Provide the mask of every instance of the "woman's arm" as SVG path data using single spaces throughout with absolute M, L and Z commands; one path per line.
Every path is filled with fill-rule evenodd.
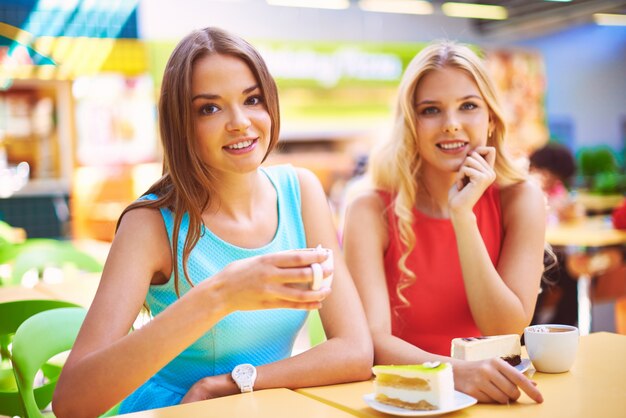
M 270 255 L 243 260 L 233 263 L 212 278 L 193 288 L 146 325 L 129 334 L 130 329 L 142 306 L 152 279 L 169 278 L 172 266 L 168 240 L 158 209 L 135 209 L 125 215 L 112 245 L 97 293 L 59 380 L 53 400 L 54 412 L 59 417 L 97 416 L 122 400 L 196 340 L 229 312 L 236 310 L 282 307 L 304 309 L 316 309 L 327 293 L 304 291 L 281 285 L 286 281 L 304 281 L 310 279 L 309 268 L 283 268 L 319 262 L 324 257 L 313 252 L 309 254 Z
M 361 303 L 345 263 L 340 249 L 327 198 L 317 177 L 308 170 L 297 169 L 301 192 L 302 213 L 308 248 L 319 246 L 333 250 L 334 260 L 334 275 L 331 293 L 324 301 L 319 311 L 326 335 L 327 341 L 288 359 L 259 367 L 255 388 L 261 389 L 279 387 L 293 388 L 331 384 L 368 379 L 371 375 L 373 352 L 372 345 Z
M 470 307 L 474 320 L 484 335 L 506 334 L 510 333 L 521 334 L 530 321 L 533 314 L 543 269 L 543 254 L 545 239 L 545 203 L 541 191 L 531 182 L 523 182 L 501 190 L 501 201 L 503 224 L 503 240 L 497 266 L 493 266 L 477 226 L 473 213 L 462 214 L 458 213 L 452 217 L 457 240 L 457 244 L 465 286 Z
M 336 231 L 326 195 L 317 177 L 308 170 L 299 169 L 298 174 L 301 187 L 303 220 L 309 248 L 319 244 L 333 251 L 334 259 L 334 276 L 332 284 L 332 292 L 325 300 L 319 312 L 326 335 L 327 341 L 304 353 L 302 362 L 312 361 L 305 357 L 310 356 L 324 366 L 325 384 L 368 379 L 371 375 L 371 367 L 373 363 L 373 347 L 363 308 L 352 278 L 345 263 L 344 257 L 338 242 L 338 232 Z
M 457 175 L 457 183 L 449 190 L 448 197 L 451 218 L 457 242 L 457 246 L 467 297 L 474 321 L 484 335 L 509 334 L 521 334 L 532 318 L 542 272 L 545 226 L 545 200 L 540 189 L 527 181 L 503 188 L 501 192 L 501 205 L 503 229 L 503 238 L 497 267 L 492 263 L 477 225 L 473 207 L 496 178 L 494 167 L 496 155 L 495 147 L 478 147 L 468 154 Z
M 387 226 L 384 217 L 384 203 L 376 193 L 370 192 L 359 197 L 349 206 L 346 218 L 344 237 L 344 248 L 347 264 L 355 282 L 363 303 L 373 340 L 375 352 L 375 364 L 415 364 L 427 361 L 441 361 L 450 362 L 453 366 L 456 389 L 469 394 L 482 402 L 494 402 L 505 403 L 519 398 L 521 389 L 537 402 L 544 400 L 533 383 L 515 369 L 499 359 L 494 359 L 477 362 L 469 362 L 429 353 L 399 338 L 392 335 L 388 290 L 386 284 L 383 258 L 388 242 Z
M 442 356 L 438 358 L 391 334 L 391 313 L 383 261 L 385 251 L 388 244 L 387 224 L 384 217 L 384 201 L 374 192 L 368 192 L 356 198 L 347 209 L 344 233 L 344 251 L 348 268 L 353 277 L 364 307 L 374 345 L 375 359 L 375 364 L 413 364 L 428 361 L 440 360 L 444 361 L 448 359 Z

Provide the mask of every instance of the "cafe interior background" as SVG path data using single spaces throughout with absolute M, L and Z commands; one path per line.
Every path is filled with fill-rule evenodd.
M 339 223 L 348 185 L 362 169 L 369 148 L 387 132 L 393 96 L 406 63 L 431 39 L 445 38 L 458 40 L 482 49 L 504 99 L 509 124 L 511 150 L 521 160 L 550 141 L 564 144 L 580 161 L 591 161 L 594 155 L 609 156 L 610 163 L 601 186 L 593 183 L 594 166 L 582 164 L 589 173 L 579 171 L 573 192 L 590 203 L 588 209 L 607 213 L 623 198 L 626 187 L 624 172 L 626 145 L 626 1 L 587 0 L 558 1 L 469 1 L 459 2 L 403 0 L 179 0 L 0 0 L 0 220 L 13 227 L 14 240 L 46 238 L 71 241 L 104 262 L 119 213 L 161 175 L 161 154 L 156 123 L 156 103 L 163 67 L 176 42 L 192 29 L 213 25 L 238 33 L 260 49 L 278 83 L 283 121 L 279 151 L 272 156 L 268 164 L 287 162 L 312 169 L 321 179 Z M 593 330 L 614 330 L 614 299 L 595 304 Z M 10 265 L 0 266 L 0 282 L 9 275 Z M 625 292 L 625 276 L 617 286 Z

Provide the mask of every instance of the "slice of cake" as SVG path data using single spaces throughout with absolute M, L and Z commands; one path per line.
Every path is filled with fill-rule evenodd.
M 516 334 L 510 334 L 506 335 L 462 338 L 456 338 L 452 339 L 451 355 L 453 358 L 472 361 L 500 357 L 513 366 L 520 364 L 521 360 L 521 351 L 520 336 Z
M 454 385 L 452 365 L 448 363 L 433 362 L 419 365 L 381 366 L 374 366 L 372 370 L 376 377 L 374 382 L 375 398 L 378 402 L 402 408 L 414 410 L 427 410 L 446 409 L 454 406 Z

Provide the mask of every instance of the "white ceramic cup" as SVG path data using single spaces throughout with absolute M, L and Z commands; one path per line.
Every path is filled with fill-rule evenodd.
M 334 266 L 333 251 L 329 249 L 321 247 L 319 244 L 317 248 L 306 248 L 292 251 L 317 251 L 324 250 L 328 255 L 327 259 L 318 265 L 323 268 L 318 268 L 312 265 L 312 269 L 313 279 L 308 287 L 312 290 L 318 290 L 321 288 L 330 288 L 332 283 L 333 277 L 333 273 L 326 277 L 323 277 L 323 270 L 330 270 L 331 272 L 334 270 Z
M 575 360 L 579 341 L 579 332 L 578 328 L 569 325 L 551 324 L 528 326 L 524 331 L 524 339 L 527 352 L 532 363 L 537 371 L 547 373 L 560 373 L 567 372 L 572 366 Z

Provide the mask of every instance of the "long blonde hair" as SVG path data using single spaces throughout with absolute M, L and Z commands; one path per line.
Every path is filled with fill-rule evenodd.
M 413 210 L 416 206 L 417 193 L 420 181 L 421 157 L 419 151 L 416 124 L 417 113 L 415 107 L 416 89 L 421 79 L 430 72 L 440 70 L 445 67 L 460 69 L 470 75 L 476 83 L 488 107 L 493 129 L 487 140 L 487 145 L 496 148 L 496 160 L 494 169 L 496 173 L 496 183 L 501 186 L 507 186 L 525 180 L 525 174 L 511 162 L 504 149 L 503 144 L 506 129 L 505 122 L 494 85 L 488 74 L 480 57 L 467 46 L 450 41 L 438 41 L 431 44 L 418 53 L 408 65 L 401 80 L 396 100 L 391 135 L 379 143 L 372 152 L 369 167 L 369 173 L 374 187 L 388 192 L 392 195 L 394 212 L 398 220 L 397 225 L 400 240 L 404 248 L 398 263 L 402 276 L 398 281 L 396 292 L 399 298 L 405 306 L 409 306 L 409 302 L 401 292 L 415 282 L 416 276 L 406 265 L 406 261 L 415 246 L 416 240 L 412 227 L 414 221 Z
M 187 271 L 187 261 L 191 251 L 201 236 L 202 226 L 201 213 L 209 204 L 217 186 L 214 175 L 202 160 L 196 149 L 192 105 L 191 85 L 193 66 L 198 59 L 215 54 L 232 56 L 240 59 L 247 64 L 255 76 L 264 97 L 264 102 L 271 121 L 270 143 L 265 158 L 275 147 L 278 141 L 280 125 L 278 93 L 276 85 L 263 59 L 253 46 L 241 38 L 218 28 L 210 27 L 194 31 L 182 39 L 171 54 L 164 71 L 158 108 L 160 135 L 164 153 L 163 176 L 144 193 L 157 195 L 157 200 L 140 200 L 129 205 L 120 216 L 118 227 L 124 214 L 131 210 L 142 207 L 158 209 L 166 208 L 172 211 L 174 215 L 172 246 L 171 250 L 176 292 L 179 296 L 178 242 L 181 222 L 185 213 L 189 214 L 189 226 L 183 249 L 183 274 L 187 282 L 193 287 Z

